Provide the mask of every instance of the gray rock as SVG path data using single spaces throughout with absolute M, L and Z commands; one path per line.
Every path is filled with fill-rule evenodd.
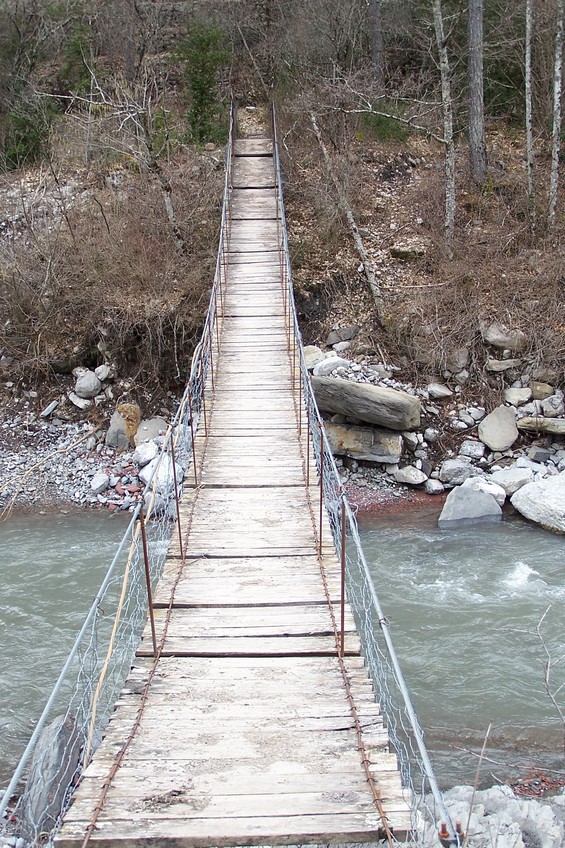
M 345 380 L 325 377 L 312 377 L 312 385 L 320 409 L 332 414 L 341 413 L 371 424 L 395 430 L 413 430 L 418 428 L 420 423 L 420 399 L 405 392 L 370 384 L 360 384 Z
M 347 326 L 343 327 L 335 327 L 329 334 L 325 342 L 328 347 L 331 347 L 341 342 L 350 341 L 356 337 L 359 331 L 359 328 L 355 326 Z
M 448 398 L 453 396 L 453 392 L 445 385 L 437 383 L 432 383 L 427 386 L 428 395 L 432 399 L 443 399 Z
M 522 487 L 532 481 L 534 476 L 532 470 L 528 468 L 519 468 L 514 465 L 508 468 L 493 471 L 489 479 L 503 488 L 508 496 L 512 496 L 516 492 Z
M 106 364 L 102 364 L 95 369 L 94 373 L 97 378 L 102 382 L 106 381 L 110 377 L 111 373 L 111 368 Z
M 428 240 L 422 237 L 414 236 L 402 239 L 394 243 L 390 250 L 391 256 L 404 261 L 408 261 L 422 257 L 427 254 L 430 244 Z
M 481 441 L 494 451 L 504 451 L 511 447 L 519 436 L 516 424 L 516 416 L 515 411 L 507 407 L 501 406 L 494 410 L 479 423 L 478 434 Z
M 560 394 L 556 394 L 542 400 L 541 401 L 542 410 L 545 417 L 554 418 L 565 415 L 565 407 L 562 395 Z
M 533 445 L 528 449 L 527 454 L 528 458 L 537 463 L 546 463 L 551 459 L 552 453 L 549 449 L 537 445 Z
M 468 525 L 486 523 L 495 523 L 501 521 L 502 509 L 492 496 L 482 491 L 460 486 L 452 490 L 447 497 L 438 521 L 439 529 L 451 529 Z
M 146 420 L 142 420 L 139 425 L 137 432 L 134 438 L 135 444 L 137 446 L 146 441 L 155 439 L 160 435 L 167 431 L 168 425 L 164 418 L 158 417 L 148 419 Z
M 504 505 L 506 498 L 506 491 L 502 486 L 494 482 L 492 479 L 477 476 L 475 477 L 470 477 L 461 484 L 461 488 L 470 488 L 476 491 L 481 491 L 493 497 L 501 507 Z
M 469 362 L 470 353 L 468 347 L 463 347 L 452 350 L 447 356 L 446 363 L 448 370 L 454 374 L 456 374 L 466 368 Z
M 351 457 L 357 460 L 363 460 L 386 464 L 394 464 L 400 460 L 402 449 L 402 439 L 400 435 L 389 430 L 367 427 L 345 426 L 325 421 L 325 431 L 333 454 Z
M 50 416 L 59 405 L 59 401 L 55 400 L 48 404 L 40 414 L 40 418 L 46 418 Z
M 511 503 L 523 516 L 547 529 L 560 534 L 565 534 L 565 471 L 557 475 L 543 480 L 532 482 L 520 488 L 511 498 Z
M 486 410 L 482 407 L 469 407 L 466 411 L 473 420 L 477 423 L 483 419 L 486 414 Z
M 533 380 L 530 385 L 532 391 L 532 395 L 535 400 L 543 400 L 553 395 L 555 390 L 553 386 L 547 383 L 542 382 Z
M 325 359 L 327 355 L 319 347 L 312 345 L 305 346 L 303 350 L 306 367 L 308 370 L 312 370 L 314 366 Z
M 421 485 L 421 484 L 426 482 L 427 476 L 419 469 L 413 466 L 406 466 L 397 470 L 393 475 L 397 483 L 415 486 Z
M 332 355 L 314 365 L 313 368 L 313 375 L 317 377 L 326 377 L 333 371 L 341 367 L 346 368 L 350 367 L 350 362 L 346 359 L 333 355 Z
M 132 461 L 142 467 L 143 467 L 153 460 L 157 455 L 159 451 L 157 444 L 153 441 L 149 440 L 150 441 L 145 441 L 139 444 L 133 454 Z
M 504 397 L 505 401 L 513 406 L 521 406 L 530 401 L 532 397 L 532 393 L 530 388 L 508 388 L 504 390 Z
M 79 397 L 87 399 L 93 398 L 102 391 L 102 384 L 94 372 L 90 371 L 86 371 L 77 378 L 75 386 L 75 392 Z
M 439 478 L 441 482 L 451 486 L 457 486 L 463 483 L 469 477 L 481 474 L 471 463 L 471 460 L 467 457 L 460 457 L 458 458 L 443 460 L 439 470 Z
M 428 479 L 425 483 L 425 490 L 427 494 L 432 495 L 436 495 L 441 494 L 445 491 L 445 487 L 439 480 L 433 479 Z
M 62 811 L 64 799 L 78 765 L 82 740 L 73 716 L 60 716 L 52 721 L 42 732 L 35 748 L 26 784 L 26 790 L 19 810 L 21 834 L 29 842 L 35 844 L 40 841 L 40 836 L 53 830 Z
M 129 440 L 125 430 L 125 422 L 121 415 L 115 410 L 110 420 L 109 428 L 106 434 L 105 441 L 106 445 L 121 451 L 126 450 L 129 446 Z
M 405 446 L 409 451 L 414 452 L 418 449 L 419 443 L 418 437 L 416 433 L 408 431 L 402 432 L 402 436 Z
M 108 475 L 102 472 L 97 472 L 91 480 L 90 486 L 91 490 L 94 495 L 98 495 L 105 491 L 108 487 L 110 483 L 110 479 Z
M 73 391 L 69 391 L 67 395 L 68 398 L 74 406 L 83 411 L 90 408 L 92 405 L 92 401 L 88 399 L 80 397 Z
M 519 430 L 523 430 L 527 432 L 543 432 L 565 437 L 565 419 L 561 419 L 547 418 L 539 416 L 522 418 L 518 420 L 517 425 Z
M 440 437 L 440 431 L 435 428 L 430 427 L 425 430 L 423 435 L 426 442 L 428 442 L 431 444 L 435 443 Z
M 348 341 L 342 341 L 333 345 L 333 350 L 337 353 L 341 353 L 350 348 L 352 344 Z
M 500 349 L 506 349 L 515 352 L 521 352 L 526 348 L 528 341 L 526 334 L 520 330 L 516 329 L 510 329 L 498 322 L 493 322 L 488 325 L 481 323 L 480 330 L 484 341 L 493 346 Z
M 507 371 L 514 368 L 518 368 L 521 364 L 521 360 L 517 359 L 499 360 L 489 357 L 485 366 L 486 370 L 494 373 Z
M 481 442 L 468 439 L 461 444 L 459 451 L 459 456 L 466 456 L 476 460 L 480 459 L 484 456 L 485 450 L 485 445 Z
M 463 386 L 468 380 L 470 375 L 468 369 L 464 369 L 454 375 L 454 379 L 458 386 Z

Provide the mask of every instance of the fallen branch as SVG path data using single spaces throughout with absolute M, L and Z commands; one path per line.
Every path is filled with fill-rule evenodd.
M 383 305 L 383 296 L 376 278 L 372 262 L 367 253 L 356 222 L 350 207 L 345 198 L 341 187 L 333 169 L 331 158 L 323 141 L 315 114 L 311 111 L 310 116 L 313 129 L 323 155 L 327 172 L 334 186 L 336 192 L 338 205 L 345 216 L 357 250 L 363 264 L 366 277 L 370 287 L 377 310 L 377 315 L 380 321 L 382 317 Z

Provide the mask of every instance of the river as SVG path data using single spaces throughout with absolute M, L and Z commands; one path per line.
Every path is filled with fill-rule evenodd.
M 484 784 L 524 770 L 528 764 L 563 766 L 563 732 L 557 713 L 544 690 L 543 645 L 534 630 L 549 606 L 542 633 L 554 661 L 565 652 L 565 567 L 562 538 L 536 529 L 517 519 L 505 520 L 501 525 L 441 532 L 436 528 L 437 511 L 418 511 L 395 518 L 364 520 L 361 524 L 363 542 L 384 611 L 391 618 L 393 638 L 443 786 L 473 782 L 479 750 L 488 726 L 492 725 L 482 771 Z M 0 661 L 2 685 L 0 703 L 0 786 L 6 781 L 42 709 L 127 524 L 128 517 L 91 512 L 65 515 L 14 516 L 0 525 L 0 571 L 3 589 L 0 604 Z M 565 668 L 555 667 L 555 681 L 565 681 Z

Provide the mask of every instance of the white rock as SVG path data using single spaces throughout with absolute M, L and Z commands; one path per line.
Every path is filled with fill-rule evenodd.
M 438 383 L 432 383 L 427 386 L 428 395 L 432 399 L 443 399 L 448 398 L 453 396 L 453 392 L 446 385 Z
M 343 358 L 335 356 L 331 356 L 314 365 L 313 370 L 313 375 L 321 377 L 328 376 L 333 371 L 340 367 L 349 368 L 350 362 Z
M 309 345 L 304 347 L 303 351 L 305 360 L 306 368 L 311 371 L 315 365 L 327 358 L 327 354 L 323 352 L 320 348 L 314 345 Z
M 438 521 L 439 529 L 451 529 L 461 526 L 479 523 L 495 523 L 500 521 L 502 513 L 500 506 L 491 495 L 482 491 L 468 487 L 458 486 L 451 491 L 447 497 Z
M 415 486 L 420 485 L 428 479 L 426 475 L 420 470 L 412 466 L 406 466 L 399 469 L 393 475 L 397 483 L 411 485 Z
M 105 491 L 108 487 L 110 483 L 110 479 L 108 475 L 104 473 L 100 472 L 95 474 L 91 480 L 90 487 L 93 494 L 98 495 Z
M 156 457 L 159 451 L 157 444 L 153 441 L 147 441 L 139 444 L 136 448 L 133 454 L 132 461 L 136 463 L 141 467 L 144 467 Z
M 477 491 L 481 491 L 492 496 L 500 506 L 504 505 L 506 498 L 506 491 L 502 486 L 487 478 L 477 476 L 468 478 L 461 484 L 461 488 L 469 488 Z
M 77 378 L 75 386 L 75 392 L 79 397 L 88 399 L 93 398 L 102 391 L 102 384 L 94 372 L 90 371 L 86 371 Z
M 102 382 L 108 379 L 111 373 L 110 367 L 106 364 L 101 364 L 103 365 L 98 366 L 94 371 L 95 376 Z
M 164 454 L 160 463 L 161 457 L 157 457 L 147 464 L 140 472 L 139 476 L 143 483 L 147 485 L 155 470 L 155 476 L 152 478 L 155 483 L 157 491 L 161 494 L 166 495 L 174 490 L 174 485 L 173 466 L 172 461 L 168 455 Z M 182 481 L 184 474 L 182 467 L 177 463 L 175 463 L 176 476 L 179 486 Z
M 504 397 L 505 401 L 513 406 L 521 406 L 530 401 L 532 397 L 532 393 L 530 388 L 516 388 L 512 387 L 504 390 Z
M 565 530 L 565 471 L 557 475 L 546 479 L 529 483 L 521 487 L 511 498 L 512 505 L 525 517 L 551 531 L 564 534 Z
M 460 456 L 466 456 L 472 459 L 480 459 L 484 456 L 485 450 L 485 446 L 482 442 L 471 440 L 464 440 L 458 452 Z
M 78 396 L 74 391 L 70 391 L 67 396 L 73 405 L 82 410 L 89 409 L 92 405 L 92 401 Z
M 514 410 L 504 406 L 499 406 L 488 415 L 479 423 L 478 434 L 481 441 L 494 451 L 504 451 L 511 447 L 517 439 L 519 434 L 516 424 L 516 415 Z
M 489 476 L 491 480 L 503 488 L 508 496 L 512 496 L 516 492 L 523 486 L 533 481 L 534 477 L 532 470 L 528 468 L 519 468 L 514 465 L 513 466 L 495 471 Z

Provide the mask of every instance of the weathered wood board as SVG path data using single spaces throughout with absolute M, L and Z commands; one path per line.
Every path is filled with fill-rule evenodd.
M 366 775 L 375 780 L 389 827 L 400 840 L 410 831 L 410 798 L 403 789 L 373 687 L 366 671 L 353 617 L 342 592 L 341 567 L 332 544 L 329 516 L 322 513 L 322 545 L 318 545 L 319 485 L 301 411 L 296 365 L 288 340 L 281 277 L 280 234 L 270 140 L 250 139 L 236 142 L 226 291 L 218 306 L 219 328 L 213 351 L 214 384 L 210 373 L 206 390 L 206 429 L 202 417 L 195 443 L 196 465 L 188 471 L 180 510 L 182 555 L 177 531 L 172 534 L 163 574 L 154 592 L 153 615 L 160 656 L 154 660 L 151 627 L 147 623 L 133 665 L 101 743 L 80 784 L 56 841 L 60 848 L 79 848 L 93 815 L 96 821 L 89 843 L 114 848 L 210 848 L 219 846 L 375 842 L 384 824 Z M 120 751 L 124 754 L 118 769 L 113 768 Z M 107 793 L 100 807 L 104 783 L 108 782 Z M 365 768 L 359 748 L 362 739 Z

